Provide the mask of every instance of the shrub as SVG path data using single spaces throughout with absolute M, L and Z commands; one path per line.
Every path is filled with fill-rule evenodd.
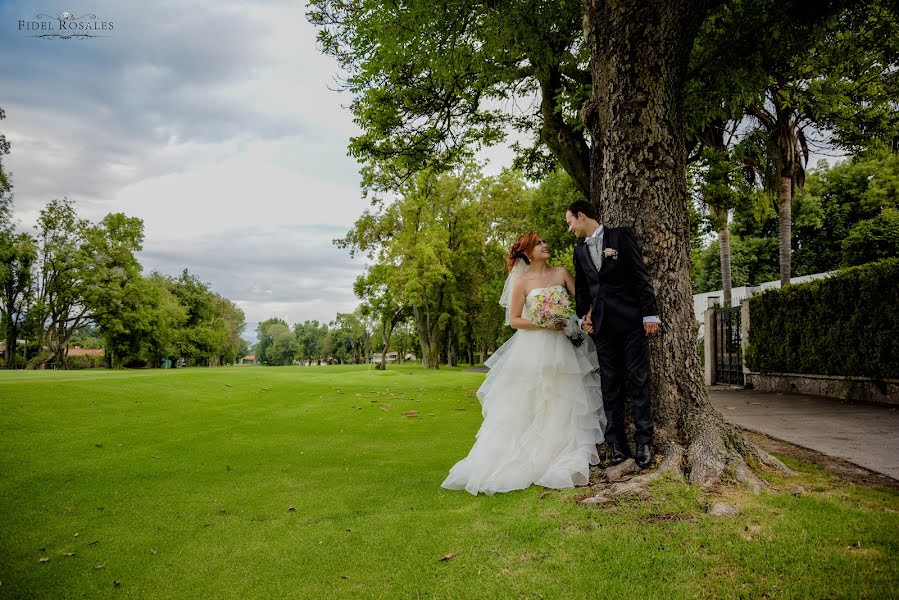
M 830 278 L 768 291 L 749 299 L 750 313 L 749 346 L 746 353 L 746 363 L 753 371 L 771 373 L 794 373 L 881 378 L 899 378 L 899 259 L 889 259 L 845 270 Z

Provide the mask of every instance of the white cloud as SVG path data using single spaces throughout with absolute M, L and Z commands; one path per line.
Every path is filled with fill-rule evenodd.
M 157 5 L 150 16 L 141 6 L 107 2 L 91 3 L 90 11 L 117 24 L 110 38 L 77 41 L 44 40 L 12 34 L 0 37 L 2 104 L 8 118 L 0 124 L 14 146 L 5 163 L 14 176 L 17 216 L 30 228 L 46 201 L 66 195 L 77 202 L 81 215 L 95 220 L 112 211 L 144 219 L 146 239 L 141 259 L 146 269 L 178 274 L 185 267 L 244 308 L 250 323 L 276 315 L 293 322 L 313 319 L 326 322 L 356 306 L 351 283 L 365 266 L 330 242 L 344 234 L 366 205 L 359 192 L 358 165 L 345 155 L 348 138 L 358 130 L 341 104 L 350 100 L 328 89 L 338 68 L 315 49 L 315 30 L 305 19 L 306 6 L 289 3 L 208 3 Z M 0 20 L 6 24 L 48 10 L 34 1 L 0 7 Z

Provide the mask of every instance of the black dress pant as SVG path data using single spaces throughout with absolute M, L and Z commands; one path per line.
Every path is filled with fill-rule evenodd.
M 607 419 L 605 438 L 608 443 L 626 445 L 627 441 L 625 430 L 625 400 L 629 391 L 631 410 L 635 427 L 635 440 L 636 444 L 651 443 L 653 432 L 653 423 L 651 407 L 650 383 L 649 344 L 644 328 L 640 328 L 621 332 L 605 329 L 597 334 L 594 338 L 596 345 L 602 380 L 603 403 Z

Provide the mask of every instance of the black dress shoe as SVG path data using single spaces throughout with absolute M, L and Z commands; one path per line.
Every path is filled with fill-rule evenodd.
M 611 452 L 610 461 L 612 465 L 617 465 L 625 461 L 628 457 L 625 447 L 619 444 L 611 443 L 610 446 Z
M 637 444 L 636 461 L 637 464 L 640 469 L 644 469 L 650 466 L 653 460 L 650 444 Z

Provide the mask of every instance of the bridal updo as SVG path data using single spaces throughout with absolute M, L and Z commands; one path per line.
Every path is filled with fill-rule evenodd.
M 508 270 L 511 271 L 518 259 L 523 259 L 526 264 L 530 265 L 530 260 L 529 255 L 541 240 L 541 236 L 534 232 L 528 232 L 519 237 L 517 241 L 511 246 L 508 259 Z

